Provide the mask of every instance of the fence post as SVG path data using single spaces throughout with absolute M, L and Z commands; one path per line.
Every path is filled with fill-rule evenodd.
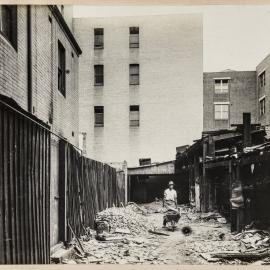
M 59 143 L 59 240 L 64 242 L 65 244 L 67 241 L 67 189 L 67 144 L 64 140 L 60 140 Z
M 124 184 L 125 192 L 125 206 L 128 202 L 128 174 L 127 165 L 127 161 L 124 161 L 123 164 L 122 168 L 124 173 L 124 178 L 125 186 Z

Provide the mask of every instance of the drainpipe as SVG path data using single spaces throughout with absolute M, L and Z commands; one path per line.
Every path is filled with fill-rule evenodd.
M 27 90 L 28 106 L 28 110 L 31 114 L 32 112 L 32 28 L 31 9 L 31 5 L 27 5 Z

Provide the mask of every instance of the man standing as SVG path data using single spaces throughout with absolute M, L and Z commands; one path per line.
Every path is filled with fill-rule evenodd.
M 175 222 L 176 221 L 177 223 L 180 218 L 180 215 L 177 209 L 177 194 L 175 188 L 174 190 L 174 185 L 173 181 L 170 181 L 169 184 L 169 188 L 167 188 L 164 192 L 163 207 L 164 207 L 169 211 L 177 212 L 176 218 Z M 169 222 L 168 217 L 165 213 L 163 220 L 163 227 L 166 227 L 166 223 Z
M 176 209 L 177 207 L 177 194 L 175 189 L 174 188 L 174 183 L 175 182 L 171 181 L 169 183 L 169 188 L 167 188 L 164 192 L 164 204 L 165 208 L 167 206 L 172 206 L 173 203 L 175 206 Z

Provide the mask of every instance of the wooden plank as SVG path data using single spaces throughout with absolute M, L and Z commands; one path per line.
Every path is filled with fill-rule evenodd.
M 20 225 L 21 227 L 20 218 L 20 189 L 19 182 L 20 184 L 19 160 L 19 130 L 18 132 L 20 117 L 16 114 L 15 113 L 14 120 L 14 127 L 13 125 L 14 133 L 14 146 L 13 144 L 14 150 L 14 176 L 15 196 L 15 221 L 16 241 L 16 263 L 22 264 L 22 253 L 21 240 Z
M 244 157 L 240 158 L 240 166 L 243 166 L 248 165 L 253 163 L 257 163 L 261 162 L 268 161 L 270 160 L 270 154 L 269 152 L 265 152 L 261 155 L 258 153 L 255 154 L 257 155 L 246 156 L 242 156 Z
M 35 227 L 33 213 L 34 213 L 33 206 L 33 194 L 34 192 L 32 182 L 33 184 L 33 174 L 32 170 L 33 166 L 33 143 L 34 137 L 32 124 L 29 120 L 27 124 L 28 130 L 28 150 L 27 148 L 28 156 L 27 169 L 28 173 L 27 177 L 28 187 L 28 195 L 27 193 L 28 201 L 28 215 L 29 235 L 29 249 L 28 251 L 30 255 L 30 263 L 32 264 L 36 263 L 35 256 L 36 251 L 34 247 L 35 247 L 34 239 L 35 231 Z
M 26 244 L 25 235 L 26 231 L 25 224 L 25 211 L 24 198 L 25 194 L 24 189 L 24 177 L 25 169 L 24 165 L 25 161 L 24 150 L 24 139 L 25 133 L 24 126 L 24 122 L 23 118 L 20 117 L 18 122 L 19 136 L 18 157 L 18 165 L 19 173 L 18 171 L 19 189 L 19 206 L 20 208 L 19 213 L 20 231 L 19 231 L 21 238 L 21 264 L 25 264 L 26 262 Z
M 29 181 L 30 177 L 29 172 L 29 147 L 30 149 L 29 143 L 30 139 L 29 138 L 30 130 L 29 132 L 28 120 L 24 119 L 23 124 L 23 134 L 24 132 L 23 141 L 23 155 L 21 155 L 21 161 L 24 161 L 23 168 L 24 175 L 23 178 L 23 195 L 24 215 L 23 215 L 25 227 L 25 232 L 24 230 L 25 238 L 25 255 L 26 253 L 25 263 L 30 264 L 33 260 L 32 261 L 31 250 L 31 243 L 30 234 L 32 234 L 32 232 L 29 223 L 29 186 L 30 188 Z
M 37 234 L 38 236 L 37 225 L 38 215 L 37 210 L 37 206 L 36 181 L 36 157 L 37 137 L 37 129 L 36 124 L 32 123 L 31 122 L 32 136 L 32 141 L 31 162 L 31 195 L 31 200 L 32 204 L 31 205 L 31 209 L 32 219 L 31 219 L 33 226 L 33 235 L 32 233 L 33 238 L 33 242 L 32 242 L 34 254 L 34 263 L 38 263 L 38 241 Z
M 5 248 L 4 241 L 4 213 L 3 209 L 4 199 L 4 164 L 3 157 L 4 159 L 3 150 L 4 146 L 3 145 L 3 141 L 5 136 L 3 122 L 4 122 L 3 115 L 3 107 L 4 106 L 0 105 L 0 225 L 1 223 L 0 230 L 0 264 L 4 264 L 5 262 L 5 258 L 4 253 L 5 251 L 4 246 Z
M 9 199 L 10 214 L 9 218 L 10 226 L 10 233 L 9 238 L 10 236 L 11 252 L 11 260 L 13 264 L 17 263 L 16 245 L 16 241 L 15 222 L 16 222 L 15 217 L 15 196 L 16 198 L 14 183 L 14 166 L 13 168 L 14 162 L 14 133 L 13 135 L 14 127 L 14 113 L 10 111 L 9 112 L 9 122 L 8 126 L 9 130 L 9 142 L 8 146 L 9 158 Z
M 4 110 L 3 129 L 4 133 L 3 147 L 4 161 L 4 172 L 3 176 L 4 182 L 4 236 L 5 246 L 4 250 L 5 254 L 5 263 L 8 264 L 12 263 L 11 256 L 11 251 L 10 234 L 9 229 L 10 231 L 11 226 L 9 222 L 10 213 L 9 204 L 9 189 L 8 185 L 9 179 L 9 158 L 8 147 L 9 143 L 8 138 L 9 138 L 8 129 L 8 114 L 7 110 Z
M 67 166 L 66 164 L 67 160 L 66 153 L 67 155 L 66 143 L 62 140 L 60 140 L 59 143 L 59 195 L 59 240 L 65 242 L 67 241 L 67 230 L 66 213 L 67 209 L 66 206 L 66 202 L 67 176 Z
M 41 234 L 42 256 L 42 263 L 46 262 L 47 253 L 46 240 L 46 232 L 45 227 L 46 229 L 45 209 L 46 204 L 45 197 L 45 183 L 46 169 L 45 165 L 46 153 L 46 148 L 45 150 L 46 141 L 45 132 L 42 128 L 41 133 L 41 158 L 40 156 L 41 164 L 40 168 L 41 172 L 40 190 L 41 210 Z
M 34 160 L 34 183 L 33 181 L 34 187 L 34 194 L 35 194 L 34 198 L 35 216 L 36 230 L 36 234 L 35 238 L 36 238 L 35 244 L 36 250 L 36 259 L 37 263 L 41 263 L 41 255 L 42 251 L 40 233 L 40 208 L 39 203 L 40 205 L 40 199 L 39 184 L 41 180 L 40 177 L 40 170 L 39 166 L 40 160 L 39 150 L 40 144 L 40 137 L 39 139 L 40 127 L 36 125 L 35 124 L 34 128 L 36 139 L 35 138 L 34 156 L 33 154 Z
M 39 132 L 40 140 L 40 146 L 39 144 L 40 149 L 39 154 L 40 152 L 39 159 L 39 170 L 39 198 L 40 218 L 40 241 L 41 247 L 40 245 L 41 250 L 41 254 L 40 263 L 45 263 L 45 258 L 46 250 L 45 241 L 44 226 L 45 228 L 44 222 L 45 224 L 44 215 L 44 208 L 45 204 L 44 199 L 44 183 L 45 181 L 44 176 L 45 172 L 44 163 L 44 131 L 41 127 L 40 130 L 40 134 Z
M 207 170 L 208 169 L 219 167 L 229 167 L 230 160 L 222 160 L 224 161 L 209 162 L 205 163 L 204 166 Z
M 45 189 L 45 211 L 46 226 L 45 230 L 46 236 L 46 259 L 45 263 L 49 264 L 50 260 L 50 183 L 51 163 L 51 138 L 49 132 L 46 132 L 46 143 L 45 147 L 46 151 L 46 161 L 45 165 L 46 171 L 45 180 L 46 178 Z

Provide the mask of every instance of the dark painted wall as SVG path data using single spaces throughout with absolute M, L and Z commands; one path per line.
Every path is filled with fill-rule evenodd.
M 174 181 L 178 197 L 178 204 L 189 203 L 189 193 L 188 174 L 177 174 L 177 175 L 173 175 L 151 176 L 139 176 L 141 177 L 133 176 L 131 178 L 131 201 L 138 203 L 148 203 L 153 201 L 157 198 L 162 199 L 163 197 L 164 191 L 168 186 L 169 181 Z

